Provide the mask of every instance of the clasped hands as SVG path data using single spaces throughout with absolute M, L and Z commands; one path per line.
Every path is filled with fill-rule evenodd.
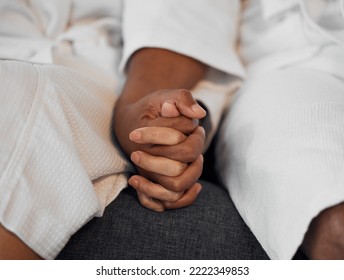
M 197 181 L 202 173 L 203 165 L 203 158 L 202 154 L 205 140 L 205 131 L 199 124 L 199 120 L 205 117 L 206 112 L 194 99 L 188 90 L 158 90 L 133 103 L 117 106 L 115 117 L 115 132 L 118 140 L 123 150 L 130 158 L 137 170 L 137 174 L 130 177 L 128 183 L 136 190 L 140 203 L 145 207 L 161 213 L 167 209 L 173 209 L 185 207 L 192 204 L 197 197 L 202 187 Z

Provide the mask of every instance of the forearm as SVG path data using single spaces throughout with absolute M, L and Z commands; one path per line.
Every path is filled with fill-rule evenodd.
M 117 107 L 135 102 L 150 93 L 160 89 L 191 89 L 197 82 L 203 78 L 207 70 L 207 66 L 200 62 L 191 58 L 171 51 L 154 48 L 146 48 L 138 51 L 132 56 L 128 66 L 128 77 L 120 98 L 117 103 Z

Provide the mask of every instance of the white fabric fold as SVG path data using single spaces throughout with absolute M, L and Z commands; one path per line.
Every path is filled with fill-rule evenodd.
M 234 50 L 237 38 L 237 19 L 240 8 L 240 3 L 236 0 L 217 0 L 216 3 L 208 0 L 191 0 L 187 1 L 179 0 L 164 0 L 166 1 L 154 0 L 143 1 L 137 0 L 126 0 L 124 4 L 123 28 L 124 51 L 120 69 L 124 68 L 129 57 L 136 51 L 141 48 L 148 47 L 156 47 L 163 48 L 187 55 L 199 60 L 216 69 L 234 75 L 241 77 L 245 76 L 245 72 Z M 137 18 L 143 18 L 138 23 Z
M 130 166 L 113 144 L 111 140 L 111 123 L 113 106 L 116 98 L 111 87 L 102 85 L 90 77 L 61 66 L 51 65 L 33 65 L 28 63 L 13 61 L 0 61 L 0 80 L 2 87 L 0 94 L 1 117 L 0 122 L 1 131 L 0 188 L 0 223 L 12 231 L 43 258 L 51 259 L 55 257 L 71 236 L 83 225 L 94 216 L 101 216 L 105 208 L 126 185 L 126 172 L 130 172 Z
M 247 66 L 247 79 L 239 90 L 222 127 L 217 148 L 217 168 L 238 210 L 271 259 L 291 259 L 301 244 L 310 223 L 322 210 L 344 201 L 344 158 L 343 131 L 344 101 L 344 48 L 341 40 L 344 30 L 344 21 L 340 14 L 341 0 L 326 1 L 320 0 L 263 0 L 259 1 L 251 0 L 244 11 L 241 38 L 241 54 Z

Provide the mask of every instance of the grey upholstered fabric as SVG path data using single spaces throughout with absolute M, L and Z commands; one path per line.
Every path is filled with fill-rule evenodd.
M 59 254 L 58 259 L 267 259 L 267 256 L 239 215 L 225 190 L 213 184 L 202 182 L 203 188 L 197 200 L 192 206 L 181 209 L 167 211 L 163 213 L 158 213 L 144 208 L 139 204 L 134 189 L 128 188 L 123 191 L 116 200 L 109 205 L 102 218 L 95 218 L 74 235 L 63 251 Z

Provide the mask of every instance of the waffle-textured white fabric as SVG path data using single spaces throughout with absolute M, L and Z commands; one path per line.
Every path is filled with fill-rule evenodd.
M 112 90 L 75 71 L 61 66 L 47 65 L 36 65 L 13 61 L 0 61 L 1 90 L 0 94 L 1 106 L 1 116 L 0 120 L 1 134 L 0 182 L 1 190 L 0 203 L 1 223 L 10 230 L 14 232 L 44 258 L 54 258 L 71 236 L 85 223 L 94 216 L 101 216 L 106 205 L 113 200 L 126 185 L 125 171 L 129 171 L 128 165 L 111 142 L 110 132 L 112 111 L 115 100 Z
M 249 1 L 244 13 L 241 37 L 241 53 L 248 67 L 247 81 L 238 92 L 222 127 L 217 148 L 217 167 L 240 213 L 268 254 L 273 259 L 291 259 L 301 244 L 305 233 L 312 219 L 324 209 L 344 201 L 344 22 L 340 11 L 344 1 L 328 1 L 268 0 L 256 1 Z
M 106 205 L 111 202 L 126 185 L 126 174 L 131 168 L 112 143 L 110 133 L 112 110 L 124 79 L 122 71 L 131 55 L 141 48 L 148 47 L 166 48 L 196 58 L 213 67 L 208 78 L 217 82 L 203 81 L 195 90 L 201 97 L 215 89 L 217 96 L 214 106 L 208 106 L 215 110 L 213 123 L 216 128 L 221 110 L 232 87 L 227 88 L 233 77 L 223 72 L 243 77 L 244 71 L 234 50 L 236 35 L 236 17 L 239 7 L 239 0 L 217 0 L 215 4 L 207 0 L 96 0 L 0 0 L 0 125 L 0 223 L 13 232 L 43 258 L 53 259 L 73 234 L 92 217 L 101 215 Z

